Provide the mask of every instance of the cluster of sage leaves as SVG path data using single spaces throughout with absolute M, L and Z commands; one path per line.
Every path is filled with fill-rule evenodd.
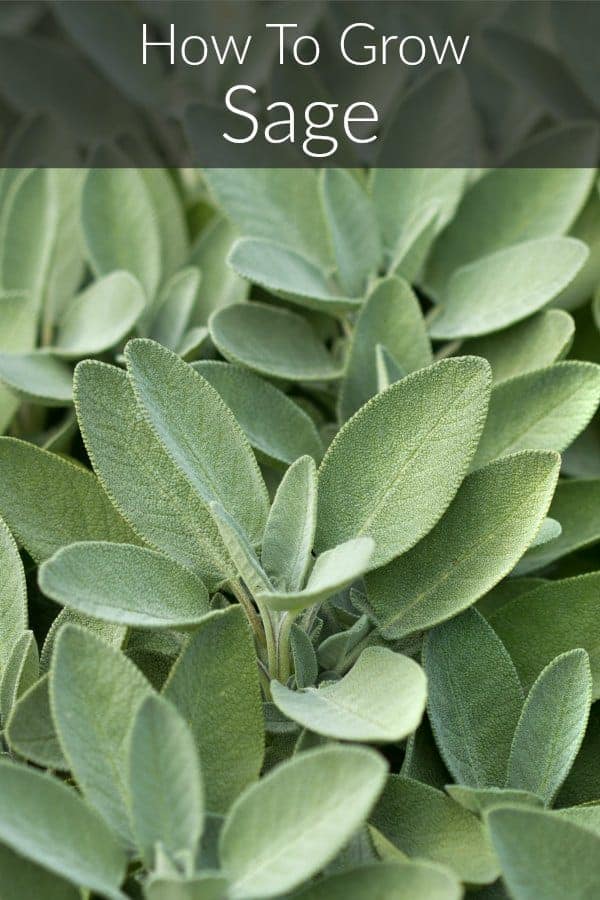
M 166 900 L 257 900 L 261 898 L 431 900 L 512 898 L 523 900 L 589 899 L 600 884 L 600 681 L 600 331 L 600 193 L 594 169 L 183 170 L 95 168 L 3 170 L 0 180 L 0 714 L 0 893 L 4 900 L 90 898 Z

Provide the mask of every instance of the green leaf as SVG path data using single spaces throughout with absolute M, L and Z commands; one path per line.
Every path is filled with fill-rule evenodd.
M 368 896 L 380 898 L 384 900 L 461 900 L 462 888 L 450 872 L 442 868 L 420 861 L 401 863 L 392 861 L 373 865 L 364 865 L 347 872 L 342 872 L 318 881 L 294 895 L 294 900 L 356 900 L 360 900 Z
M 381 344 L 377 344 L 375 350 L 377 381 L 377 393 L 384 391 L 392 384 L 402 379 L 406 374 L 389 352 L 385 346 Z
M 591 798 L 600 797 L 600 771 L 597 765 L 597 761 L 600 750 L 600 711 L 597 704 L 593 704 L 591 708 L 587 728 L 580 749 L 566 778 L 557 796 L 556 804 L 562 807 L 585 803 Z
M 520 575 L 541 569 L 575 551 L 591 546 L 600 541 L 600 479 L 562 480 L 558 483 L 549 512 L 551 516 L 561 523 L 562 533 L 550 543 L 531 550 L 520 563 L 518 569 Z
M 236 521 L 217 503 L 212 503 L 210 508 L 215 520 L 224 544 L 240 578 L 244 581 L 252 593 L 256 594 L 265 590 L 269 591 L 271 587 L 269 580 L 261 566 L 255 551 L 247 536 Z
M 304 753 L 278 767 L 240 797 L 230 812 L 221 834 L 220 853 L 223 870 L 231 880 L 230 897 L 234 900 L 245 898 L 267 898 L 289 891 L 317 872 L 336 855 L 367 816 L 384 783 L 386 766 L 382 758 L 370 749 L 354 747 L 326 747 Z
M 39 585 L 47 596 L 60 603 L 92 617 L 135 628 L 165 629 L 188 629 L 198 624 L 209 610 L 209 596 L 205 585 L 195 575 L 160 553 L 132 545 L 101 542 L 82 542 L 64 547 L 42 565 L 39 574 Z
M 428 284 L 437 294 L 442 290 L 453 272 L 461 266 L 508 246 L 538 238 L 566 233 L 583 205 L 594 177 L 591 169 L 547 168 L 509 168 L 488 170 L 466 193 L 453 220 L 436 244 L 429 267 L 427 278 Z
M 295 623 L 290 628 L 290 649 L 292 656 L 294 675 L 296 686 L 300 690 L 315 684 L 318 676 L 318 661 L 312 641 L 306 631 Z
M 0 814 L 0 840 L 21 855 L 66 879 L 78 887 L 83 886 L 115 900 L 123 898 L 118 888 L 125 874 L 127 862 L 123 850 L 107 826 L 95 812 L 89 809 L 75 791 L 52 777 L 3 759 L 0 763 L 0 792 L 3 798 L 2 810 Z
M 161 249 L 159 229 L 150 193 L 140 170 L 129 168 L 91 168 L 87 174 L 83 189 L 81 216 L 87 252 L 93 269 L 97 276 L 105 275 L 115 270 L 126 270 L 136 277 L 142 286 L 147 297 L 152 300 L 161 279 Z
M 264 747 L 264 726 L 255 650 L 250 630 L 241 607 L 233 606 L 225 610 L 210 613 L 199 626 L 173 668 L 164 689 L 165 696 L 172 701 L 192 730 L 199 753 L 205 785 L 207 810 L 224 813 L 243 789 L 258 778 L 263 763 Z
M 0 518 L 0 606 L 2 610 L 2 628 L 0 634 L 0 674 L 6 666 L 14 644 L 21 636 L 27 627 L 28 620 L 27 591 L 23 566 L 16 544 L 6 524 Z
M 202 274 L 200 290 L 192 321 L 194 325 L 206 325 L 211 314 L 222 307 L 245 300 L 249 289 L 248 283 L 237 274 L 226 262 L 232 246 L 238 235 L 231 223 L 215 214 L 207 225 L 201 232 L 190 253 L 189 263 L 199 268 Z
M 159 696 L 149 696 L 139 708 L 133 723 L 129 747 L 129 780 L 132 826 L 137 845 L 147 866 L 151 868 L 154 864 L 156 848 L 158 844 L 172 861 L 185 859 L 190 865 L 195 857 L 203 830 L 203 787 L 200 767 L 192 734 L 175 708 Z
M 163 280 L 167 279 L 184 265 L 189 250 L 185 212 L 172 171 L 154 166 L 146 166 L 137 170 L 142 178 L 150 199 L 153 211 L 152 219 L 156 226 L 159 238 L 161 271 Z M 136 75 L 140 72 L 139 66 L 135 66 Z M 136 31 L 138 26 L 136 21 L 135 25 Z M 152 297 L 150 291 L 147 296 Z M 148 231 L 148 222 L 145 229 Z
M 0 684 L 0 716 L 4 726 L 12 709 L 19 698 L 39 678 L 39 657 L 37 645 L 32 631 L 25 631 L 14 644 L 4 667 Z
M 6 739 L 10 747 L 14 752 L 39 766 L 57 770 L 67 771 L 69 767 L 62 752 L 52 717 L 49 696 L 49 676 L 46 674 L 27 689 L 20 697 L 12 709 L 4 733 Z
M 466 357 L 444 360 L 405 378 L 371 400 L 340 430 L 326 454 L 320 468 L 318 518 L 316 548 L 321 551 L 354 537 L 369 535 L 375 540 L 376 549 L 371 562 L 372 569 L 381 566 L 411 547 L 432 528 L 448 506 L 457 490 L 475 451 L 487 409 L 490 375 L 488 365 L 482 359 Z M 427 497 L 426 506 L 415 502 L 415 497 Z
M 259 303 L 231 305 L 214 313 L 209 322 L 211 338 L 222 355 L 231 362 L 238 363 L 265 376 L 294 381 L 324 381 L 336 379 L 342 375 L 340 368 L 305 318 L 289 310 Z
M 430 335 L 436 339 L 453 339 L 486 335 L 522 321 L 546 305 L 570 283 L 583 265 L 588 254 L 587 247 L 575 238 L 539 238 L 512 246 L 480 259 L 454 272 L 438 306 L 429 319 Z
M 317 474 L 314 460 L 309 456 L 303 456 L 290 466 L 279 485 L 270 510 L 263 539 L 261 559 L 264 570 L 275 587 L 283 591 L 298 591 L 303 587 L 310 563 L 316 525 L 317 503 Z
M 118 344 L 132 329 L 145 306 L 145 298 L 140 283 L 128 272 L 116 271 L 95 281 L 81 293 L 74 297 L 64 308 L 59 319 L 56 336 L 51 351 L 58 356 L 74 359 L 99 353 Z
M 575 649 L 557 657 L 543 670 L 530 690 L 515 731 L 509 759 L 506 782 L 507 787 L 525 790 L 540 796 L 546 805 L 550 804 L 569 771 L 581 744 L 587 726 L 592 694 L 592 682 L 588 656 L 586 651 Z
M 81 900 L 81 894 L 80 890 L 62 878 L 45 869 L 23 856 L 16 853 L 7 846 L 0 844 L 0 879 L 2 883 L 3 900 L 21 900 L 25 897 L 40 897 L 44 900 Z
M 367 577 L 367 588 L 369 604 L 381 633 L 388 639 L 394 639 L 429 628 L 457 614 L 480 598 L 510 572 L 534 539 L 549 507 L 560 466 L 560 459 L 556 454 L 526 451 L 496 461 L 466 477 L 450 506 L 433 530 L 408 552 Z
M 196 877 L 171 879 L 161 877 L 153 878 L 145 885 L 144 896 L 151 900 L 227 900 L 227 881 L 217 873 L 200 875 Z
M 93 473 L 74 463 L 26 442 L 11 438 L 0 438 L 0 511 L 14 535 L 36 562 L 41 562 L 66 544 L 83 540 L 110 540 L 127 543 L 136 541 L 135 535 L 110 502 Z
M 462 351 L 486 358 L 491 365 L 494 384 L 550 365 L 557 360 L 565 356 L 572 342 L 575 329 L 575 324 L 571 316 L 562 310 L 550 309 L 541 312 L 509 328 L 496 333 L 472 340 L 463 345 Z
M 582 648 L 588 651 L 593 679 L 593 699 L 600 697 L 600 657 L 598 651 L 600 644 L 600 573 L 595 572 L 586 575 L 549 582 L 512 600 L 490 617 L 491 623 L 506 647 L 526 688 L 532 685 L 543 668 L 557 656 L 571 649 Z
M 600 397 L 600 367 L 589 362 L 565 361 L 547 368 L 516 377 L 497 385 L 492 391 L 487 421 L 473 463 L 475 469 L 496 458 L 521 449 L 555 450 L 559 452 L 566 448 L 587 425 L 596 410 Z
M 204 176 L 220 207 L 236 226 L 243 235 L 274 241 L 298 252 L 321 267 L 328 268 L 333 261 L 319 194 L 318 175 L 310 168 L 280 169 L 221 169 L 211 168 L 204 171 Z M 288 211 L 294 208 L 293 217 Z
M 263 601 L 275 610 L 290 610 L 296 612 L 310 605 L 321 602 L 349 586 L 366 572 L 371 565 L 375 545 L 370 537 L 358 537 L 347 541 L 319 555 L 315 561 L 313 568 L 304 589 L 299 591 L 261 593 L 256 595 L 257 600 Z
M 254 542 L 261 539 L 268 512 L 268 497 L 265 485 L 249 443 L 231 412 L 208 382 L 172 352 L 151 341 L 135 340 L 128 343 L 125 352 L 133 389 L 152 429 L 172 460 L 183 472 L 206 504 L 217 500 L 238 521 Z
M 433 732 L 441 754 L 450 771 L 459 783 L 478 788 L 503 785 L 513 737 L 523 703 L 523 692 L 514 666 L 501 641 L 486 620 L 472 608 L 460 616 L 433 629 L 426 637 L 423 649 L 423 662 L 429 685 L 428 710 Z
M 466 809 L 478 816 L 482 816 L 487 810 L 497 806 L 506 805 L 513 806 L 522 804 L 528 806 L 539 807 L 543 805 L 541 798 L 525 790 L 492 787 L 486 788 L 475 788 L 462 785 L 447 785 L 446 790 L 450 797 Z
M 391 775 L 371 818 L 372 823 L 397 847 L 409 855 L 444 865 L 451 869 L 458 878 L 471 884 L 485 884 L 493 882 L 499 875 L 498 865 L 484 828 L 477 818 L 442 792 L 412 779 Z
M 21 353 L 34 347 L 37 326 L 36 298 L 29 294 L 18 292 L 0 292 L 0 351 L 6 351 L 10 353 Z M 19 404 L 19 400 L 8 387 L 0 386 L 0 432 L 3 432 L 11 420 Z
M 72 369 L 60 360 L 44 352 L 33 352 L 28 354 L 0 353 L 0 381 L 20 398 L 45 406 L 53 407 L 69 406 L 72 402 Z
M 270 241 L 242 238 L 234 244 L 228 260 L 229 264 L 238 274 L 277 296 L 307 308 L 332 314 L 352 311 L 361 305 L 361 297 L 346 297 L 334 287 L 325 273 L 305 257 L 292 250 Z
M 382 251 L 380 246 L 378 230 L 373 208 L 369 198 L 359 181 L 350 171 L 341 169 L 325 169 L 322 174 L 321 189 L 324 209 L 342 289 L 350 296 L 363 296 L 370 278 L 376 274 L 380 264 Z
M 58 634 L 50 672 L 50 698 L 52 712 L 62 749 L 74 777 L 83 794 L 99 811 L 112 828 L 128 843 L 132 843 L 129 815 L 128 766 L 126 747 L 126 738 L 138 709 L 153 690 L 139 670 L 121 653 L 85 629 L 72 625 L 65 625 Z
M 175 351 L 180 349 L 193 313 L 195 303 L 201 281 L 201 273 L 196 267 L 189 267 L 175 273 L 167 282 L 159 295 L 150 330 L 151 337 L 159 343 Z
M 323 454 L 323 446 L 313 421 L 297 404 L 273 385 L 244 368 L 218 361 L 201 361 L 193 364 L 193 368 L 203 376 L 219 394 L 233 413 L 253 448 L 268 462 L 277 466 L 289 465 L 305 453 L 320 461 Z
M 40 660 L 41 671 L 45 672 L 49 671 L 57 637 L 61 629 L 68 624 L 73 624 L 81 627 L 95 635 L 110 646 L 118 650 L 122 649 L 128 636 L 126 627 L 104 622 L 100 620 L 91 618 L 76 611 L 65 607 L 58 614 L 54 620 L 46 636 L 42 649 Z
M 379 282 L 370 294 L 360 312 L 353 333 L 344 379 L 341 386 L 339 398 L 340 420 L 345 421 L 378 392 L 376 349 L 378 344 L 383 344 L 405 374 L 429 365 L 432 361 L 431 348 L 420 306 L 409 285 L 400 279 L 393 277 Z
M 75 403 L 80 428 L 87 451 L 97 476 L 116 507 L 143 539 L 204 579 L 213 590 L 230 575 L 232 568 L 210 512 L 196 489 L 163 447 L 146 421 L 137 403 L 126 373 L 114 367 L 87 360 L 76 367 L 74 382 Z M 98 539 L 106 539 L 107 535 L 98 535 Z
M 503 878 L 514 900 L 566 900 L 588 900 L 593 896 L 600 878 L 600 836 L 551 812 L 537 810 L 504 808 L 490 811 L 488 815 L 488 825 L 493 843 L 501 865 Z
M 310 688 L 303 692 L 293 691 L 274 681 L 271 685 L 273 701 L 287 716 L 312 731 L 335 739 L 360 742 L 384 743 L 400 741 L 416 730 L 424 712 L 426 701 L 426 680 L 422 669 L 411 659 L 383 647 L 367 647 L 352 668 L 339 682 L 323 683 L 318 689 Z

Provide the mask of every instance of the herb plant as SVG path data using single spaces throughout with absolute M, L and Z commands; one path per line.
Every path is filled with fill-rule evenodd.
M 600 401 L 600 198 L 595 172 L 589 169 L 423 170 L 94 170 L 5 170 L 0 181 L 0 660 L 0 892 L 4 899 L 297 900 L 456 900 L 462 896 L 527 900 L 588 899 L 600 891 L 600 721 L 594 702 L 600 695 L 600 441 L 597 409 Z

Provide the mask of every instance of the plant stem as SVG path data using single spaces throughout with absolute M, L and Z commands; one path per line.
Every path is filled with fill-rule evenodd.
M 290 677 L 291 671 L 290 636 L 291 628 L 295 620 L 295 616 L 290 612 L 286 612 L 280 620 L 277 638 L 277 654 L 278 666 L 277 677 L 284 685 Z
M 246 614 L 256 638 L 260 646 L 266 647 L 266 635 L 261 618 L 254 607 L 252 600 L 239 580 L 232 580 L 229 584 L 230 589 L 244 610 Z

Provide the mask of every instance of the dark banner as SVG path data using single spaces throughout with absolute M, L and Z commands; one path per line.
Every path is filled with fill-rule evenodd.
M 289 0 L 285 2 L 211 0 L 57 0 L 51 3 L 23 0 L 0 3 L 0 116 L 2 164 L 6 166 L 206 166 L 211 167 L 376 166 L 385 167 L 585 166 L 597 163 L 600 96 L 600 3 L 595 0 L 450 0 L 446 2 Z

